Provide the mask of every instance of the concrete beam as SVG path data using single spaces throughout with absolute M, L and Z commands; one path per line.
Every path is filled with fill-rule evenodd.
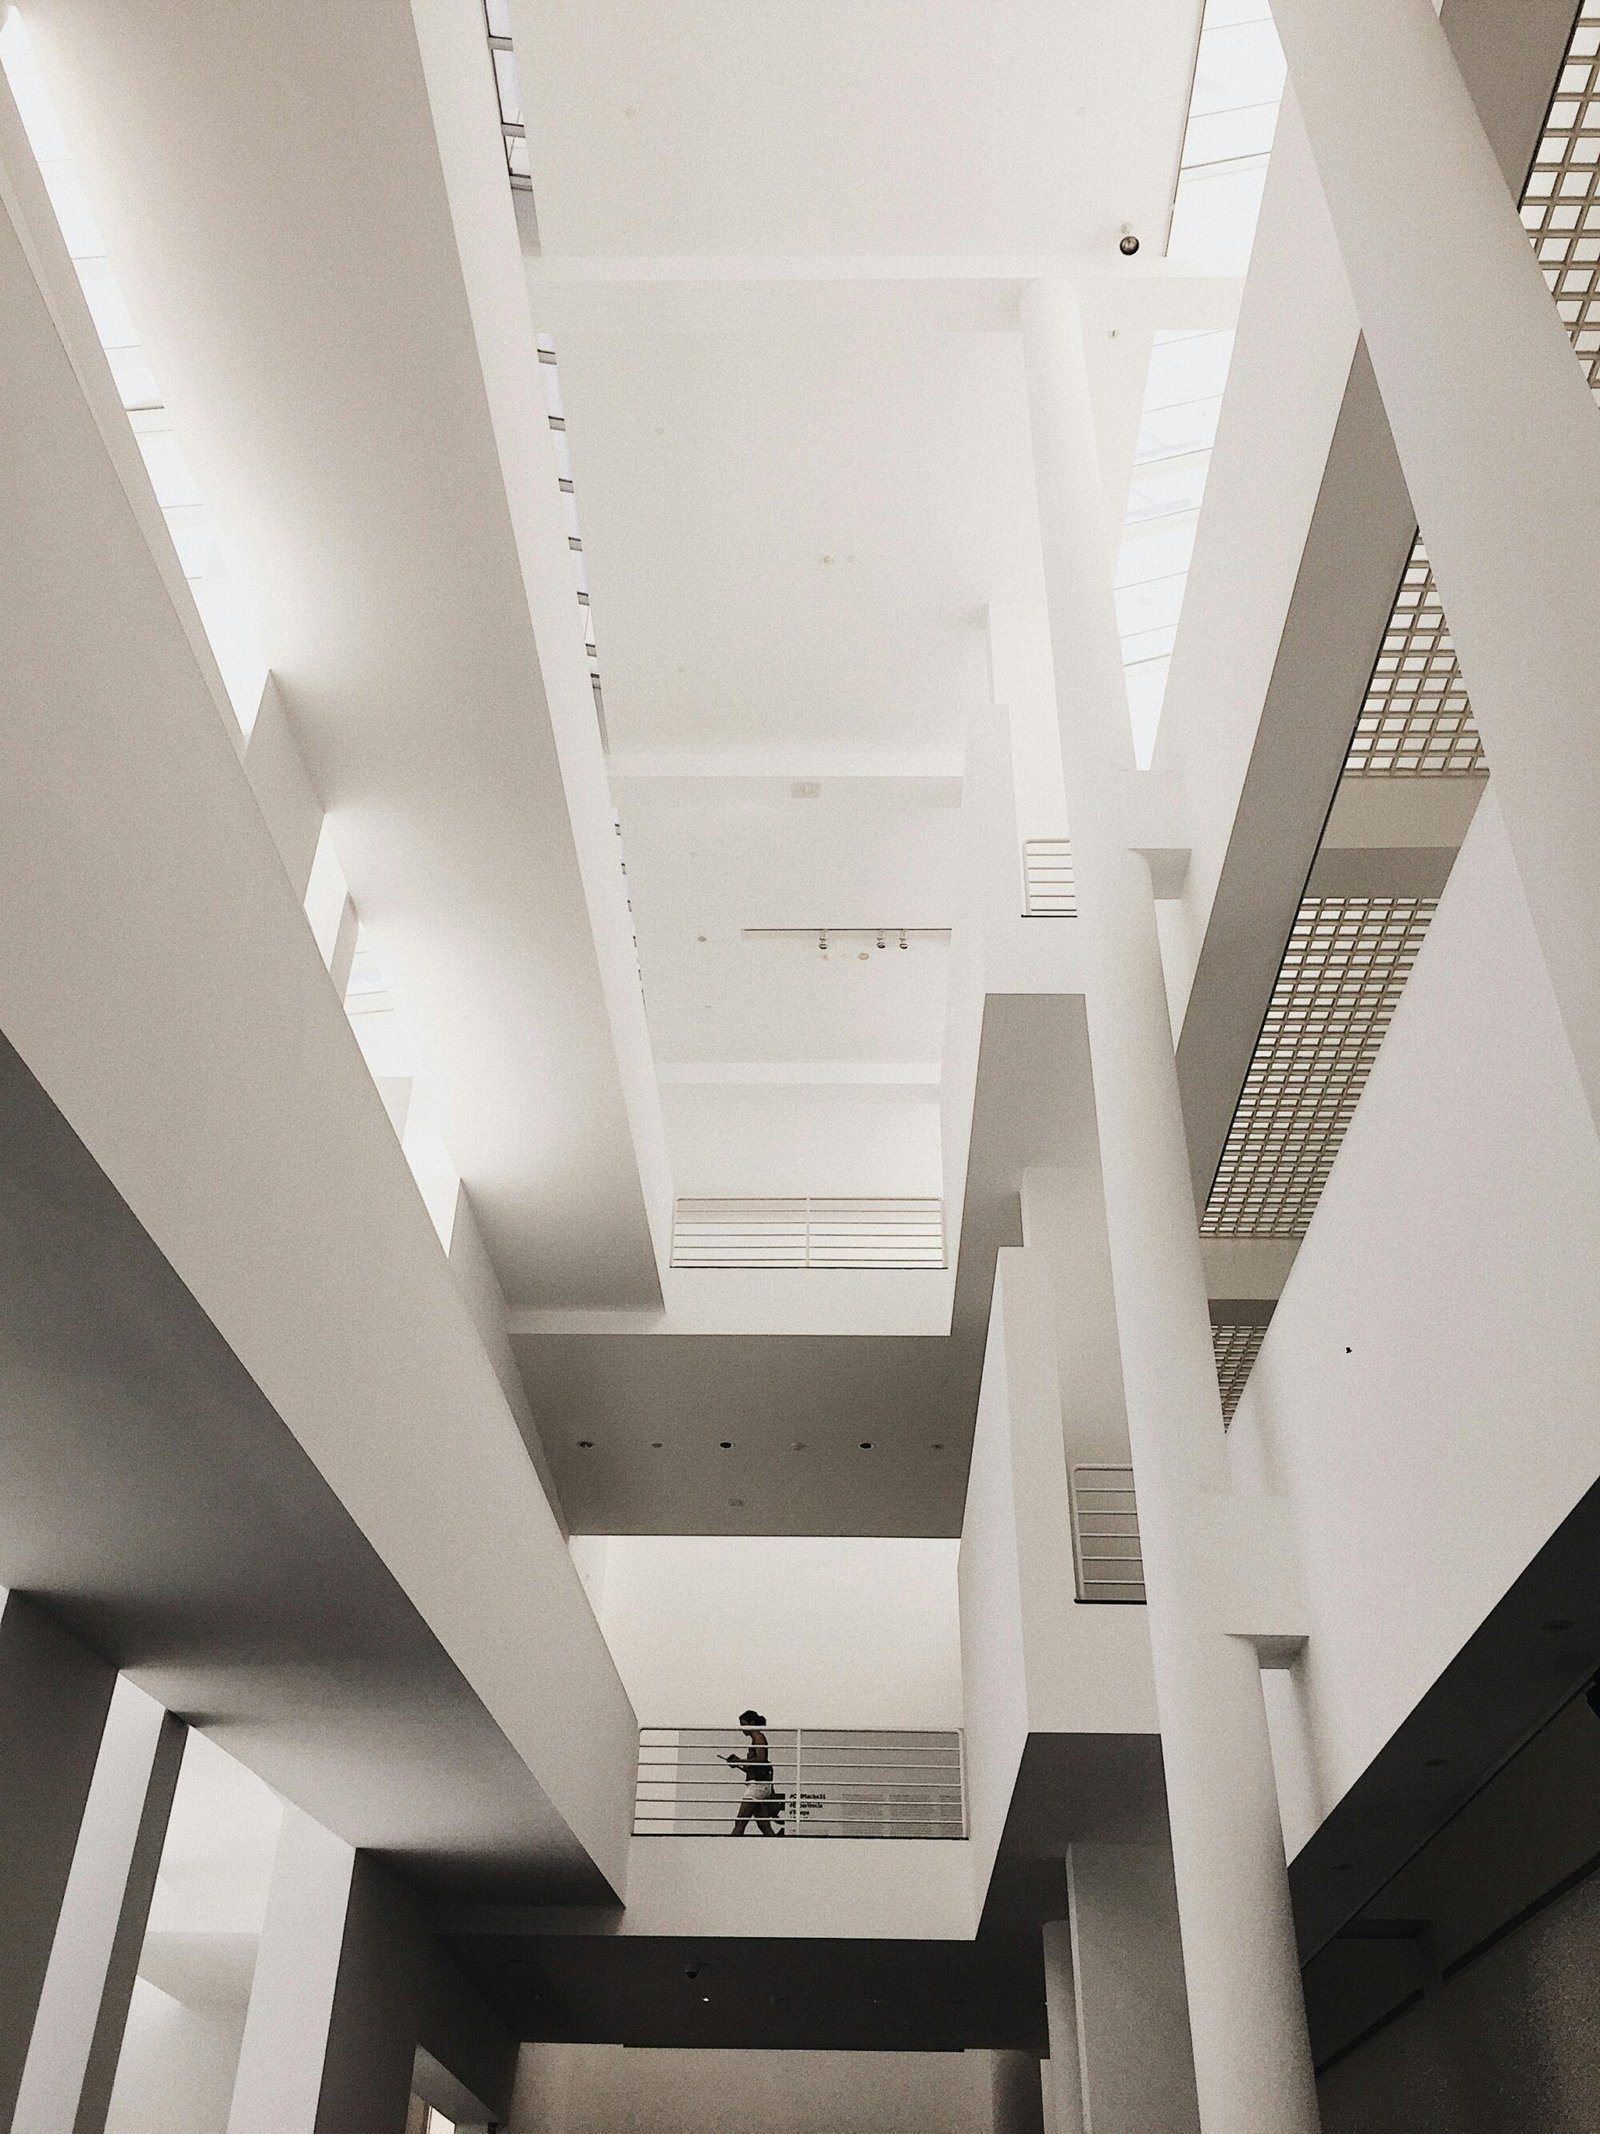
M 1021 293 L 1034 279 L 1070 279 L 1096 309 L 1126 333 L 1230 327 L 1238 310 L 1241 280 L 1171 273 L 1160 260 L 1110 271 L 1100 257 L 912 258 L 638 258 L 534 256 L 524 260 L 538 327 L 559 337 L 564 332 L 764 332 L 846 328 L 1015 332 Z
M 1305 888 L 1307 896 L 1439 897 L 1487 782 L 1487 774 L 1455 777 L 1342 776 Z
M 1371 366 L 1351 327 L 1353 360 L 1299 566 L 1242 770 L 1223 857 L 1195 869 L 1189 926 L 1198 939 L 1178 1055 L 1196 1201 L 1204 1205 L 1286 942 L 1319 850 L 1354 725 L 1416 525 Z M 1536 0 L 1513 10 L 1494 0 L 1445 0 L 1442 21 L 1508 181 L 1519 190 L 1572 24 L 1571 0 Z M 1393 831 L 1380 861 L 1377 845 L 1334 845 L 1318 878 L 1321 894 L 1436 895 L 1453 845 L 1433 822 L 1422 835 Z M 1215 509 L 1229 484 L 1228 458 L 1250 456 L 1249 412 L 1235 394 L 1239 427 L 1219 435 L 1185 625 L 1176 656 L 1167 716 L 1182 715 L 1188 653 L 1209 653 L 1192 624 L 1208 598 L 1206 541 L 1223 531 Z M 1295 259 L 1278 263 L 1283 293 L 1275 323 L 1257 311 L 1261 335 L 1277 334 L 1276 370 L 1293 378 L 1307 296 L 1304 217 L 1290 238 Z M 1273 182 L 1288 174 L 1287 148 L 1309 160 L 1297 119 L 1285 111 L 1296 132 L 1280 140 Z M 1211 557 L 1216 592 L 1238 597 L 1229 556 Z M 1207 704 L 1215 694 L 1214 661 L 1205 656 L 1189 670 Z M 1244 378 L 1252 359 L 1246 329 L 1256 332 L 1247 307 L 1234 368 Z M 1191 791 L 1220 780 L 1203 755 L 1189 765 Z M 1272 201 L 1271 186 L 1256 258 L 1259 281 Z M 1317 191 L 1318 241 L 1326 251 L 1330 235 Z

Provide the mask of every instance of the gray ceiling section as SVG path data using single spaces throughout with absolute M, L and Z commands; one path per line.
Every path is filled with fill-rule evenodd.
M 1177 1055 L 1197 1205 L 1207 1198 L 1302 893 L 1305 888 L 1416 525 L 1365 346 L 1360 344 L 1352 368 L 1183 1023 Z M 1573 0 L 1446 0 L 1441 14 L 1457 59 L 1508 179 L 1520 192 L 1577 10 Z
M 1041 1944 L 1037 1932 L 1018 1931 L 964 1941 L 915 1941 L 545 1935 L 449 1934 L 447 1942 L 514 2036 L 544 2040 L 656 2047 L 937 2051 L 994 2048 L 1045 2050 Z
M 434 1924 L 516 2035 L 552 2040 L 646 2046 L 904 2050 L 1045 2049 L 1039 1925 L 1066 1915 L 1064 1854 L 1072 1842 L 1164 1844 L 1167 1830 L 1161 1751 L 1156 1735 L 1033 1736 L 1026 1743 L 978 1933 L 973 1940 L 907 1941 L 634 1936 L 621 1933 L 618 1913 L 577 1912 L 567 1920 L 517 1907 L 457 1907 L 438 1910 Z
M 77 1634 L 342 1837 L 395 1858 L 428 1891 L 596 1902 L 609 1894 L 601 1878 L 392 1576 L 13 1049 L 0 1040 L 0 1475 L 0 1582 L 37 1596 Z
M 780 1535 L 955 1536 L 960 1531 L 996 1248 L 1021 1243 L 1016 1197 L 1023 1169 L 1094 1159 L 1093 1116 L 1081 998 L 1055 995 L 1002 995 L 986 1000 L 951 1337 L 700 1336 L 653 1334 L 520 1334 L 515 1347 L 572 1530 L 599 1533 L 750 1533 Z

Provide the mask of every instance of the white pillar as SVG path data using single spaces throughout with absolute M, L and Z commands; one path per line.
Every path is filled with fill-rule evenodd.
M 1197 2109 L 1175 1890 L 1169 1851 L 1161 1845 L 1073 1844 L 1067 1855 L 1069 1910 L 1086 2134 L 1195 2134 Z
M 1600 1119 L 1600 963 L 1592 944 L 1600 909 L 1600 502 L 1600 421 L 1506 184 L 1430 0 L 1273 0 L 1279 32 L 1407 485 L 1425 539 L 1546 963 L 1593 1114 Z
M 1201 2124 L 1207 2134 L 1309 2134 L 1318 2121 L 1275 1789 L 1257 1661 L 1251 1649 L 1211 1628 L 1191 1515 L 1197 1496 L 1228 1488 L 1224 1435 L 1149 866 L 1130 846 L 1133 768 L 1080 319 L 1071 288 L 1037 283 L 1024 296 L 1023 325 L 1066 783 L 1088 974 L 1087 1009 L 1126 1407 L 1138 1502 Z
M 182 1724 L 124 1677 L 113 1692 L 48 1964 L 12 2124 L 13 2134 L 103 2134 L 186 1732 Z
M 1086 2134 L 1079 2034 L 1074 1982 L 1070 1925 L 1066 1920 L 1047 1922 L 1042 1929 L 1047 2030 L 1049 2046 L 1048 2078 L 1050 2134 Z
M 272 1874 L 228 2122 L 228 2134 L 315 2134 L 339 1976 L 355 1857 L 354 1849 L 295 1808 L 286 1805 Z
M 1074 1168 L 1034 1166 L 1023 1171 L 1019 1192 L 1023 1243 L 1049 1257 L 1065 1452 L 1069 1469 L 1079 1463 L 1125 1465 L 1130 1457 L 1117 1342 L 1117 1322 L 1100 1177 L 1092 1158 Z

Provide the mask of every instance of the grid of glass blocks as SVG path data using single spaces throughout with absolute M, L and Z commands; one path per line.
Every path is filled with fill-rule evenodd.
M 1207 1237 L 1303 1237 L 1433 914 L 1434 899 L 1307 897 L 1300 907 L 1200 1227 Z
M 1214 1324 L 1212 1329 L 1214 1356 L 1224 1420 L 1231 1422 L 1267 1331 L 1266 1323 L 1246 1324 Z
M 1600 380 L 1600 177 L 1600 0 L 1583 0 L 1523 197 L 1522 218 L 1557 305 L 1592 387 Z
M 1365 697 L 1345 767 L 1348 775 L 1465 775 L 1483 771 L 1484 756 L 1429 561 L 1419 535 L 1406 566 Z

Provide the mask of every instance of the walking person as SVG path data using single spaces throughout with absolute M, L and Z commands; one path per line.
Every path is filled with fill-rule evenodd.
M 738 1723 L 747 1736 L 748 1746 L 742 1755 L 726 1755 L 723 1760 L 744 1774 L 745 1786 L 731 1835 L 740 1836 L 752 1819 L 761 1833 L 770 1836 L 784 1835 L 782 1799 L 776 1789 L 764 1716 L 752 1709 L 742 1712 Z

